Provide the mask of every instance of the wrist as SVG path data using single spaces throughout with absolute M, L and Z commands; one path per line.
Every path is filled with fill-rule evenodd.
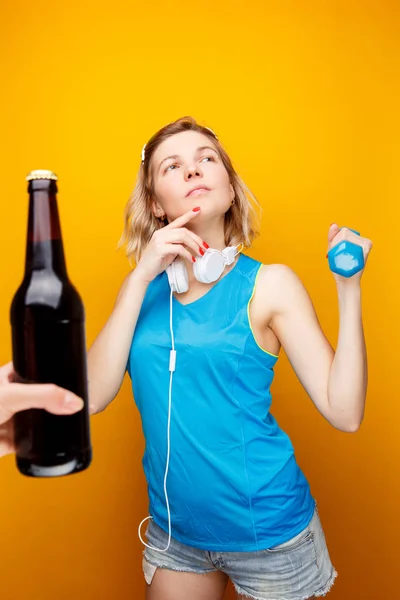
M 356 302 L 360 302 L 361 298 L 361 289 L 360 280 L 352 282 L 353 281 L 349 280 L 344 282 L 337 282 L 337 291 L 340 304 L 341 303 L 346 303 L 350 302 L 352 303 Z
M 129 286 L 132 286 L 138 289 L 142 288 L 145 292 L 150 282 L 143 276 L 140 270 L 140 268 L 136 267 L 131 273 L 129 276 Z
M 143 272 L 139 264 L 132 272 L 129 276 L 129 278 L 132 283 L 133 284 L 129 284 L 134 286 L 138 289 L 142 288 L 145 292 L 151 282 L 147 274 Z

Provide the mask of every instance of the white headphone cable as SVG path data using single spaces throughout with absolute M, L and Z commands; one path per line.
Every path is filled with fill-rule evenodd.
M 172 397 L 172 386 L 173 372 L 175 371 L 176 359 L 176 355 L 173 328 L 172 310 L 173 302 L 173 291 L 171 288 L 170 293 L 170 329 L 172 345 L 172 349 L 170 352 L 170 359 L 169 368 L 170 372 L 169 393 L 168 418 L 167 433 L 167 454 L 166 467 L 164 479 L 164 489 L 168 518 L 168 543 L 165 549 L 160 549 L 145 543 L 141 536 L 141 528 L 143 523 L 149 519 L 153 518 L 151 515 L 142 520 L 138 528 L 138 533 L 140 541 L 148 548 L 161 552 L 166 552 L 170 546 L 171 538 L 171 517 L 166 483 L 168 474 L 170 457 L 170 429 L 171 419 Z

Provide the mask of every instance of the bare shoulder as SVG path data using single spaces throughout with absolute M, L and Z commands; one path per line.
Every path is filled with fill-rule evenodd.
M 261 268 L 259 274 L 256 289 L 256 293 L 258 297 L 263 299 L 268 312 L 271 316 L 282 311 L 290 304 L 297 300 L 302 296 L 307 293 L 302 282 L 296 273 L 289 267 L 283 264 L 264 264 Z
M 259 277 L 264 279 L 273 280 L 277 282 L 282 282 L 289 279 L 297 278 L 296 273 L 288 266 L 284 264 L 277 263 L 275 264 L 263 264 L 261 268 Z
M 294 272 L 291 268 L 283 264 L 277 263 L 275 264 L 263 264 L 260 270 L 259 279 L 274 280 L 281 280 L 290 277 L 295 276 Z
M 312 302 L 303 284 L 297 274 L 289 267 L 283 264 L 270 264 L 261 266 L 258 276 L 251 309 L 251 316 L 261 332 L 266 331 L 273 340 L 268 342 L 271 347 L 278 347 L 277 344 L 285 346 L 285 332 L 289 329 L 294 331 L 296 322 L 315 322 L 316 316 Z M 270 350 L 276 354 L 278 351 Z

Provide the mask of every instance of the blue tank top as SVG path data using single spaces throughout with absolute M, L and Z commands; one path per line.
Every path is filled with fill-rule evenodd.
M 172 537 L 184 544 L 210 551 L 258 551 L 285 542 L 307 526 L 312 516 L 315 504 L 307 481 L 296 461 L 292 444 L 271 413 L 271 387 L 277 357 L 262 349 L 255 340 L 249 320 L 249 307 L 261 263 L 241 253 L 234 267 L 202 297 L 186 305 L 173 298 L 173 328 L 177 355 L 172 387 L 172 406 L 170 430 L 171 449 L 167 488 L 171 514 Z M 159 527 L 168 533 L 168 517 L 164 492 L 164 479 L 167 455 L 167 425 L 170 375 L 169 366 L 171 344 L 170 325 L 170 289 L 166 272 L 162 272 L 148 287 L 140 312 L 130 351 L 127 367 L 131 379 L 135 402 L 140 412 L 146 445 L 143 461 L 149 496 L 149 513 Z

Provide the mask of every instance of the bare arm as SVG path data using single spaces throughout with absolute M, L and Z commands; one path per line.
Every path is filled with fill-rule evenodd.
M 310 298 L 299 278 L 287 267 L 280 265 L 275 265 L 264 274 L 265 293 L 270 293 L 272 305 L 272 317 L 270 326 L 279 339 L 300 381 L 321 414 L 337 429 L 348 432 L 357 431 L 363 419 L 366 399 L 368 373 L 366 351 L 362 320 L 360 273 L 348 279 L 335 275 L 338 295 L 340 323 L 337 347 L 335 353 L 322 330 Z M 368 239 L 356 240 L 362 243 L 366 258 L 373 244 Z M 331 228 L 330 243 L 338 228 Z M 346 232 L 340 235 L 352 235 Z
M 288 268 L 281 265 L 275 265 L 268 289 L 275 288 L 273 294 L 274 312 L 270 326 L 279 339 L 298 378 L 319 412 L 337 429 L 349 432 L 357 430 L 363 418 L 367 383 L 367 363 L 361 315 L 360 295 L 355 292 L 348 294 L 339 295 L 340 317 L 339 339 L 335 353 L 321 328 L 310 297 L 298 277 Z
M 88 353 L 88 375 L 91 412 L 96 413 L 104 410 L 117 394 L 123 382 L 129 352 L 137 321 L 148 284 L 133 271 L 125 279 L 122 285 L 113 310 L 106 324 L 92 345 Z
M 160 273 L 168 267 L 178 255 L 192 264 L 192 255 L 198 255 L 199 247 L 204 243 L 199 237 L 184 226 L 199 214 L 199 209 L 189 211 L 165 227 L 155 232 L 145 250 L 135 270 L 126 277 L 118 296 L 113 311 L 106 324 L 91 347 L 88 354 L 88 372 L 90 407 L 91 413 L 99 412 L 105 409 L 116 396 L 122 384 L 132 340 L 143 301 L 149 283 Z

